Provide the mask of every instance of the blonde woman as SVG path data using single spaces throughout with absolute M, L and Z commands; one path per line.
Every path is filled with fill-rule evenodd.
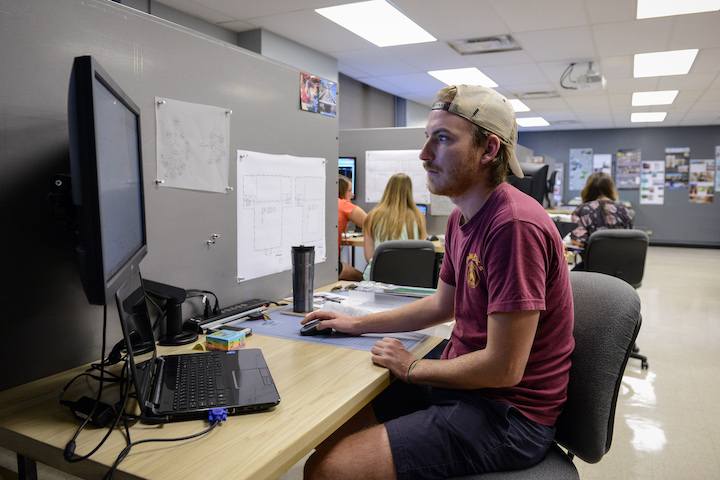
M 389 179 L 379 204 L 368 213 L 363 229 L 365 258 L 368 263 L 363 274 L 363 280 L 369 280 L 370 270 L 375 249 L 380 243 L 391 240 L 422 239 L 427 238 L 426 222 L 425 217 L 415 204 L 412 192 L 412 181 L 406 174 L 396 173 Z

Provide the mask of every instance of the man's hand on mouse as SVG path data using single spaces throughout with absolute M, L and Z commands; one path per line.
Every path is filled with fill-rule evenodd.
M 361 326 L 356 317 L 350 317 L 336 312 L 319 310 L 311 313 L 301 320 L 301 324 L 304 325 L 313 320 L 321 320 L 321 323 L 316 327 L 320 330 L 326 328 L 332 328 L 339 332 L 354 335 L 358 335 L 363 332 L 357 327 Z

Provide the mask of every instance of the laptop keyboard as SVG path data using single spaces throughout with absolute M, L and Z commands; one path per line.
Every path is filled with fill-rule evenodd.
M 210 408 L 221 407 L 227 404 L 227 397 L 223 382 L 220 355 L 216 353 L 207 353 L 203 354 L 195 354 L 179 355 L 176 372 L 176 387 L 174 393 L 173 408 L 175 411 L 200 408 Z

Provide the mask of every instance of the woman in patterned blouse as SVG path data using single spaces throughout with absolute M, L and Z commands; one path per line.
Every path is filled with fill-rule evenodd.
M 574 245 L 584 246 L 589 236 L 597 230 L 610 229 L 633 229 L 633 220 L 627 207 L 618 201 L 618 194 L 611 176 L 601 172 L 591 174 L 588 178 L 585 186 L 581 193 L 582 203 L 572 214 L 572 221 L 579 225 L 570 234 L 570 239 Z

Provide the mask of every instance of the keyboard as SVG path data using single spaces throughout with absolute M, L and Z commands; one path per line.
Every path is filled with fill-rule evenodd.
M 222 375 L 219 353 L 208 353 L 206 354 L 190 354 L 177 356 L 175 369 L 176 373 L 176 387 L 174 392 L 173 407 L 174 411 L 201 408 L 218 408 L 227 404 L 227 400 Z

